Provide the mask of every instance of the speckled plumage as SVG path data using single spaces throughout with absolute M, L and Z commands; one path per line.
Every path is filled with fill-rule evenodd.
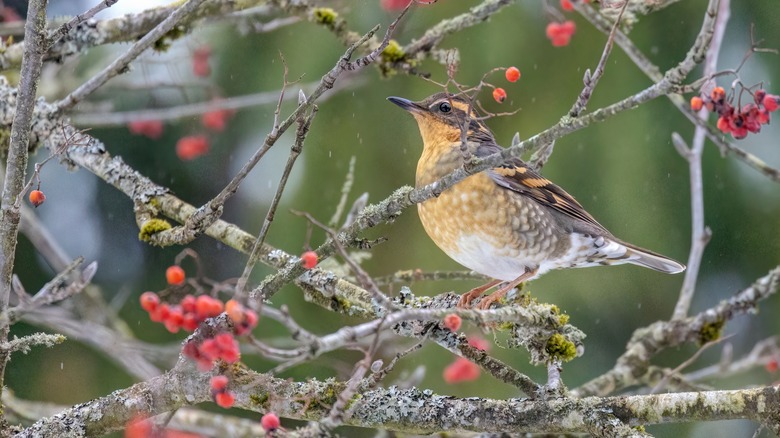
M 516 159 L 502 166 L 473 175 L 446 190 L 437 197 L 418 204 L 419 215 L 425 231 L 443 251 L 457 262 L 477 272 L 508 283 L 489 298 L 481 301 L 479 306 L 484 308 L 517 284 L 537 277 L 552 269 L 630 263 L 669 273 L 681 272 L 685 267 L 673 260 L 617 239 L 582 208 L 573 197 L 529 167 L 522 160 Z M 417 168 L 416 185 L 421 187 L 436 181 L 463 165 L 463 143 L 471 156 L 486 156 L 501 150 L 490 131 L 481 121 L 466 99 L 439 92 L 419 103 L 393 97 L 388 99 L 412 113 L 418 123 L 424 146 Z M 479 294 L 499 282 L 495 281 L 464 295 L 461 304 L 466 305 Z

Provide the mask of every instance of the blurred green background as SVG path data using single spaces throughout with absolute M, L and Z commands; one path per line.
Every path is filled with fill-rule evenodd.
M 690 141 L 694 129 L 664 97 L 559 140 L 543 174 L 570 192 L 604 225 L 621 238 L 686 262 L 690 243 L 690 200 L 687 165 L 669 141 L 674 131 Z M 439 88 L 414 76 L 396 75 L 384 80 L 373 66 L 345 79 L 348 87 L 323 101 L 266 241 L 295 255 L 306 247 L 306 222 L 288 211 L 304 210 L 325 222 L 332 216 L 351 157 L 356 157 L 355 181 L 350 202 L 362 192 L 369 192 L 371 202 L 380 201 L 400 185 L 411 184 L 422 143 L 412 118 L 384 99 L 392 94 L 419 101 Z M 243 34 L 230 24 L 213 23 L 176 42 L 167 53 L 148 53 L 126 74 L 93 98 L 92 103 L 110 103 L 115 111 L 163 107 L 208 100 L 215 88 L 224 98 L 280 89 L 283 53 L 293 79 L 303 75 L 302 82 L 317 81 L 345 50 L 327 29 L 305 21 L 264 34 Z M 510 97 L 502 106 L 494 103 L 486 90 L 480 98 L 488 110 L 520 112 L 488 121 L 500 143 L 507 145 L 515 131 L 524 139 L 552 125 L 569 109 L 579 92 L 584 69 L 596 66 L 606 38 L 574 13 L 577 31 L 568 47 L 553 48 L 543 33 L 549 19 L 539 1 L 517 1 L 486 22 L 443 40 L 442 47 L 459 49 L 462 63 L 456 79 L 472 85 L 490 68 L 515 65 L 523 72 L 519 83 L 503 85 Z M 142 340 L 172 344 L 183 339 L 150 322 L 136 304 L 140 292 L 165 288 L 164 270 L 182 248 L 155 249 L 138 241 L 130 200 L 83 170 L 72 174 L 50 163 L 41 175 L 48 202 L 36 211 L 72 256 L 82 255 L 101 264 L 96 279 L 108 301 L 127 293 L 127 301 L 116 300 L 122 314 Z M 693 312 L 709 307 L 745 287 L 780 262 L 780 186 L 735 159 L 721 157 L 716 147 L 707 143 L 704 158 L 706 221 L 714 235 L 705 252 Z M 528 289 L 540 300 L 557 304 L 571 316 L 571 323 L 588 333 L 585 355 L 564 366 L 563 381 L 572 388 L 608 370 L 635 329 L 671 315 L 684 276 L 669 276 L 631 266 L 555 271 L 533 282 Z M 196 160 L 182 163 L 173 152 L 178 137 L 203 132 L 198 117 L 167 121 L 160 141 L 131 135 L 125 126 L 93 129 L 90 133 L 106 143 L 108 150 L 186 201 L 198 206 L 212 197 L 228 182 L 272 127 L 274 104 L 239 110 L 224 133 L 211 134 L 211 153 Z M 13 356 L 6 382 L 20 397 L 70 404 L 82 402 L 131 384 L 133 380 L 101 353 L 72 341 L 57 347 Z M 386 236 L 390 241 L 375 248 L 364 266 L 374 277 L 417 267 L 424 271 L 461 269 L 428 239 L 411 208 L 393 224 L 367 231 L 367 237 Z M 706 1 L 689 0 L 642 19 L 631 34 L 637 46 L 664 70 L 676 64 L 685 54 L 700 27 Z M 254 234 L 258 232 L 293 140 L 290 132 L 272 150 L 226 206 L 224 218 Z M 751 25 L 766 47 L 780 47 L 780 13 L 773 0 L 735 2 L 718 68 L 736 69 L 750 45 Z M 403 360 L 392 377 L 424 365 L 427 372 L 422 385 L 444 395 L 516 398 L 518 391 L 485 375 L 475 382 L 448 386 L 440 375 L 454 357 L 434 344 Z M 650 85 L 649 80 L 616 48 L 588 108 L 593 109 L 615 102 Z M 123 45 L 95 49 L 43 79 L 42 90 L 54 101 L 127 48 Z M 777 334 L 776 298 L 763 303 L 759 315 L 736 318 L 725 327 L 736 356 L 747 353 L 758 340 Z M 357 322 L 303 302 L 301 291 L 289 286 L 273 297 L 273 306 L 287 304 L 298 323 L 321 335 Z M 461 13 L 480 2 L 473 0 L 441 0 L 433 6 L 414 8 L 394 36 L 404 45 L 441 20 Z M 241 275 L 245 257 L 208 238 L 200 238 L 191 245 L 206 262 L 206 275 L 219 281 Z M 212 90 L 195 87 L 185 91 L 156 86 L 142 91 L 120 87 L 121 83 L 191 82 L 190 52 L 204 43 L 212 47 Z M 657 436 L 750 436 L 757 426 L 744 420 L 703 424 L 648 427 Z M 379 22 L 384 28 L 394 18 L 374 0 L 328 3 L 345 16 L 351 29 L 363 33 Z M 346 377 L 358 355 L 341 351 L 282 374 L 293 379 Z M 751 56 L 739 74 L 746 85 L 762 82 L 769 92 L 780 93 L 780 57 L 770 54 Z M 22 236 L 18 249 L 17 272 L 28 291 L 35 291 L 54 274 Z M 780 163 L 777 122 L 737 144 L 777 167 Z M 760 368 L 751 373 L 709 383 L 720 389 L 772 383 L 777 377 Z M 541 381 L 545 369 L 531 367 L 524 352 L 493 347 L 494 355 Z M 409 285 L 417 295 L 467 291 L 477 282 L 423 282 Z M 695 345 L 662 354 L 653 363 L 673 368 L 696 352 Z M 259 338 L 284 346 L 286 332 L 265 319 L 255 332 Z M 721 346 L 709 349 L 690 369 L 718 362 Z M 438 81 L 446 80 L 443 66 L 429 61 L 420 67 Z M 411 342 L 387 342 L 382 351 L 386 360 Z M 247 354 L 244 361 L 263 372 L 274 364 Z M 38 329 L 18 323 L 13 332 L 18 336 Z M 260 266 L 252 276 L 255 284 L 271 271 Z M 314 231 L 311 246 L 323 242 L 323 232 Z M 356 429 L 343 429 L 344 434 L 370 436 Z M 728 88 L 734 77 L 726 76 L 718 84 Z M 498 85 L 505 83 L 500 73 L 489 79 Z M 294 108 L 285 103 L 283 115 Z

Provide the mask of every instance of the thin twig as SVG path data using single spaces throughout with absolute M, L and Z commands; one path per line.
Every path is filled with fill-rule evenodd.
M 615 36 L 623 15 L 630 1 L 626 0 L 623 5 L 614 23 L 610 32 L 602 54 L 596 68 L 592 74 L 590 69 L 586 69 L 583 79 L 584 87 L 569 112 L 569 116 L 574 117 L 578 117 L 585 109 L 591 97 L 594 90 L 605 71 L 605 67 L 614 45 Z
M 711 237 L 711 231 L 705 224 L 702 166 L 701 159 L 704 148 L 706 131 L 700 124 L 696 126 L 692 145 L 684 156 L 689 164 L 690 177 L 692 228 L 691 247 L 687 267 L 680 294 L 671 319 L 681 319 L 687 316 L 694 294 L 704 250 Z M 715 73 L 717 66 L 717 62 L 730 12 L 730 0 L 720 0 L 712 41 L 706 55 L 703 75 L 707 77 Z M 706 108 L 702 108 L 697 115 L 705 123 L 709 114 Z M 677 139 L 674 143 L 679 144 L 683 139 Z
M 298 124 L 295 140 L 292 146 L 276 191 L 257 238 L 248 259 L 242 274 L 236 285 L 236 295 L 243 298 L 245 295 L 245 287 L 251 273 L 257 261 L 257 256 L 259 251 L 262 247 L 269 230 L 271 224 L 274 219 L 276 210 L 280 201 L 290 174 L 297 159 L 301 153 L 312 122 L 317 112 L 318 108 L 314 105 L 309 115 L 301 115 L 297 122 Z M 299 101 L 299 104 L 303 104 L 305 100 L 303 92 L 301 90 L 300 95 L 303 101 Z
M 74 16 L 71 20 L 65 23 L 55 30 L 50 33 L 47 39 L 47 46 L 49 48 L 55 44 L 66 35 L 74 28 L 80 24 L 90 19 L 100 12 L 116 4 L 120 0 L 101 0 L 100 3 L 90 9 L 82 14 Z

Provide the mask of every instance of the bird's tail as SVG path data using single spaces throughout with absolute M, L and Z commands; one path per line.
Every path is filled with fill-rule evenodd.
M 672 259 L 654 252 L 625 242 L 621 242 L 627 250 L 625 257 L 626 262 L 655 270 L 661 272 L 672 274 L 676 274 L 684 271 L 686 266 Z

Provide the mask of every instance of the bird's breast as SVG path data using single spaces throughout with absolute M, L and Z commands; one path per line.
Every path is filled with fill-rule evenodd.
M 485 172 L 471 176 L 445 191 L 439 196 L 418 204 L 419 215 L 424 228 L 433 241 L 450 257 L 470 269 L 493 278 L 510 281 L 522 274 L 526 268 L 538 267 L 542 262 L 568 250 L 569 239 L 561 240 L 555 231 L 558 226 L 553 217 L 535 202 L 517 193 L 497 186 Z

